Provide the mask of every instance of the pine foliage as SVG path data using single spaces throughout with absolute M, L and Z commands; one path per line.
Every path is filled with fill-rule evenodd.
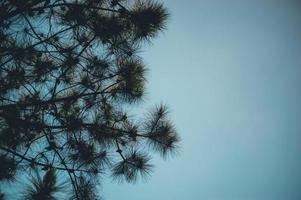
M 144 100 L 147 68 L 138 54 L 141 48 L 147 44 L 164 29 L 169 15 L 162 3 L 149 0 L 2 0 L 0 4 L 0 181 L 14 183 L 17 172 L 26 176 L 35 170 L 35 176 L 31 177 L 29 186 L 24 187 L 24 195 L 18 195 L 25 199 L 56 199 L 61 189 L 58 179 L 67 179 L 69 190 L 64 196 L 71 199 L 98 199 L 101 192 L 97 190 L 100 175 L 106 173 L 111 175 L 113 179 L 119 181 L 134 182 L 141 178 L 149 177 L 153 167 L 149 152 L 154 151 L 165 157 L 176 151 L 179 140 L 176 130 L 168 118 L 167 107 L 160 105 L 140 119 L 132 118 L 128 110 Z M 0 200 L 7 196 L 0 192 Z

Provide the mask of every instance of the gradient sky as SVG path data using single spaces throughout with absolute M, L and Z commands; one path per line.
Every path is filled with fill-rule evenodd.
M 171 13 L 167 31 L 154 41 L 152 45 L 146 48 L 142 54 L 150 70 L 148 74 L 148 95 L 143 107 L 148 108 L 161 102 L 167 103 L 171 109 L 171 116 L 182 138 L 181 151 L 180 155 L 166 161 L 157 158 L 152 161 L 156 168 L 149 181 L 135 184 L 117 184 L 107 180 L 102 184 L 103 196 L 108 200 L 240 200 L 301 200 L 301 194 L 301 37 L 301 1 L 283 0 L 165 0 L 165 5 Z

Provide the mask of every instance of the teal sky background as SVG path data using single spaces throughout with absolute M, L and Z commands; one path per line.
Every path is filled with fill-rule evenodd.
M 148 108 L 161 102 L 166 103 L 171 109 L 171 117 L 175 124 L 182 139 L 180 155 L 166 161 L 158 158 L 154 158 L 155 171 L 147 182 L 140 181 L 136 184 L 116 184 L 107 179 L 102 186 L 103 196 L 108 200 L 221 200 L 301 200 L 301 194 L 301 47 L 301 1 L 293 0 L 165 0 L 164 3 L 171 13 L 167 31 L 153 41 L 153 45 L 146 47 L 141 54 L 149 68 L 146 100 L 142 107 Z

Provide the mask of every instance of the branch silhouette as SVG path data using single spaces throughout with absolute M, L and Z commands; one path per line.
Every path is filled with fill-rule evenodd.
M 167 107 L 160 105 L 139 118 L 131 117 L 129 110 L 144 100 L 147 69 L 138 53 L 161 32 L 165 29 L 169 14 L 162 3 L 150 0 L 30 0 L 26 1 L 6 0 L 0 2 L 0 174 L 0 183 L 9 181 L 14 184 L 18 173 L 22 176 L 35 173 L 23 187 L 24 193 L 18 196 L 22 199 L 59 199 L 61 193 L 69 199 L 97 199 L 101 197 L 96 189 L 103 173 L 110 173 L 113 180 L 135 183 L 140 177 L 146 178 L 152 173 L 151 152 L 157 152 L 164 158 L 176 152 L 180 140 L 172 122 L 168 118 Z M 0 190 L 0 199 L 6 199 L 6 191 Z M 61 180 L 67 181 L 66 190 L 59 184 Z

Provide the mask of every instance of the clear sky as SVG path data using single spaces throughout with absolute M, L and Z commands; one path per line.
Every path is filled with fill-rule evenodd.
M 171 13 L 167 31 L 153 42 L 142 54 L 150 70 L 148 77 L 148 97 L 143 107 L 148 108 L 161 102 L 167 103 L 171 109 L 171 115 L 182 138 L 181 151 L 180 155 L 166 161 L 159 159 L 152 160 L 156 167 L 152 177 L 146 182 L 139 182 L 134 185 L 113 183 L 105 181 L 102 187 L 104 197 L 108 200 L 259 200 L 301 200 L 301 194 L 301 0 L 165 0 L 165 5 Z

